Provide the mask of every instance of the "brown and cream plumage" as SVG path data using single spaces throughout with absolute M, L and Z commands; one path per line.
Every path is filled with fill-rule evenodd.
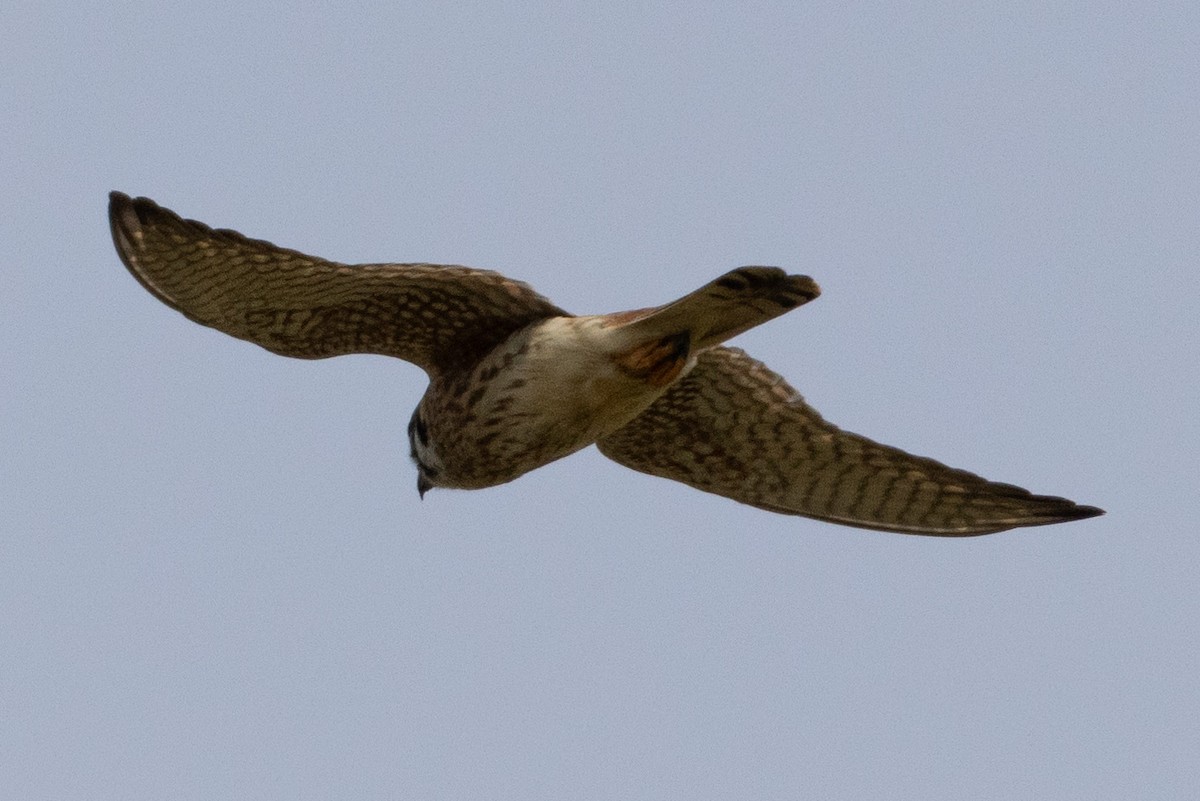
M 607 315 L 572 316 L 520 282 L 489 271 L 435 264 L 338 264 L 185 219 L 149 200 L 112 192 L 109 213 L 114 242 L 123 262 L 148 291 L 190 319 L 286 356 L 315 359 L 350 353 L 378 353 L 410 361 L 425 369 L 431 383 L 410 420 L 408 432 L 421 495 L 431 487 L 479 488 L 500 484 L 593 443 L 617 463 L 765 509 L 867 528 L 928 535 L 963 536 L 1092 517 L 1102 510 L 996 482 L 847 433 L 824 421 L 783 379 L 738 349 L 722 346 L 723 341 L 801 305 L 820 294 L 813 280 L 770 267 L 742 267 L 665 306 Z

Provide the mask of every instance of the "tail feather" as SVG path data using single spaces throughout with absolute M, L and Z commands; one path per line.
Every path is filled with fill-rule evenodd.
M 743 332 L 783 314 L 817 297 L 820 291 L 816 283 L 805 275 L 790 275 L 776 267 L 748 266 L 733 270 L 674 302 L 647 311 L 625 324 L 628 332 L 638 339 L 669 336 L 682 332 L 689 332 L 694 351 L 702 351 L 717 345 Z

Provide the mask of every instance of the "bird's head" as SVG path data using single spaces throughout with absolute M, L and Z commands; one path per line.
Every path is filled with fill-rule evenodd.
M 408 426 L 408 436 L 410 444 L 410 455 L 418 469 L 417 489 L 422 500 L 427 491 L 437 485 L 437 480 L 441 473 L 440 461 L 430 440 L 428 427 L 418 406 L 413 415 Z

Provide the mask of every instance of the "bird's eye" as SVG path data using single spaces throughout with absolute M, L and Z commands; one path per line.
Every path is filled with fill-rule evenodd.
M 423 446 L 428 446 L 429 443 L 428 430 L 426 423 L 420 415 L 420 410 L 416 409 L 411 418 L 408 427 L 408 434 L 410 441 L 414 446 L 418 442 Z

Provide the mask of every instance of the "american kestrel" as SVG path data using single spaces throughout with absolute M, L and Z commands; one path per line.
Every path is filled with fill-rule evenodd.
M 420 495 L 434 487 L 473 489 L 499 485 L 594 443 L 610 459 L 639 471 L 679 481 L 762 509 L 866 528 L 925 535 L 964 536 L 1094 517 L 1103 510 L 986 479 L 843 431 L 825 421 L 782 378 L 740 350 L 721 343 L 818 297 L 814 280 L 773 267 L 741 267 L 664 306 L 605 315 L 573 316 L 524 284 L 490 271 L 425 263 L 348 265 L 324 260 L 183 218 L 148 199 L 112 192 L 108 208 L 114 244 L 127 268 L 149 292 L 190 319 L 286 356 L 311 359 L 368 352 L 397 357 L 423 367 L 431 380 L 407 427 Z

